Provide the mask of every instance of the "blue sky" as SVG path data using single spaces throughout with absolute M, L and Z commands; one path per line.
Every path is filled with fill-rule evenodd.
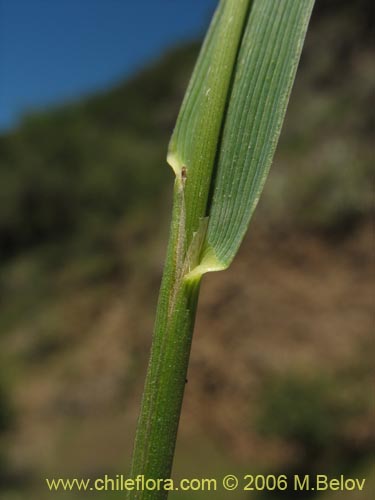
M 176 43 L 194 38 L 204 33 L 217 1 L 213 0 L 0 0 L 0 130 L 5 130 L 15 126 L 23 115 L 30 111 L 62 103 L 108 87 L 123 79 Z

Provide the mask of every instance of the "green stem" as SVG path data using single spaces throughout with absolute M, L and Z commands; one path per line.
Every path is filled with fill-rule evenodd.
M 140 415 L 137 428 L 130 477 L 135 478 L 139 475 L 144 475 L 145 479 L 166 479 L 170 477 L 186 378 L 200 284 L 200 276 L 190 280 L 184 279 L 186 270 L 185 219 L 184 178 L 177 177 L 175 184 L 174 205 L 169 243 L 158 305 L 150 359 L 146 379 Z M 160 500 L 167 498 L 168 491 L 129 491 L 127 498 L 131 500 L 149 499 Z
M 236 254 L 258 200 L 271 164 L 295 74 L 314 0 L 285 0 L 278 2 L 271 0 L 221 0 L 202 48 L 170 142 L 168 160 L 176 175 L 171 233 L 158 306 L 151 355 L 137 431 L 131 471 L 131 478 L 141 475 L 146 479 L 166 480 L 170 477 L 187 370 L 200 283 L 202 274 L 227 268 Z M 133 491 L 128 494 L 128 500 L 145 499 L 162 500 L 167 498 L 167 491 Z

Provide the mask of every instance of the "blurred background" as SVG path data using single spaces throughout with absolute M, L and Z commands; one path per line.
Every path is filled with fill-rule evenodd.
M 204 33 L 216 2 L 212 0 L 147 1 L 87 0 L 62 2 L 1 0 L 0 15 L 0 105 L 0 500 L 84 499 L 85 493 L 48 493 L 45 477 L 94 477 L 127 472 L 147 362 L 168 231 L 173 175 L 165 160 L 168 141 Z M 373 160 L 375 53 L 371 37 L 372 0 L 317 0 L 276 158 L 261 201 L 237 259 L 228 271 L 204 277 L 176 453 L 174 477 L 218 477 L 230 473 L 342 474 L 368 478 L 365 493 L 345 493 L 345 498 L 373 499 L 374 477 L 370 477 L 370 456 L 375 438 L 371 387 L 373 315 L 373 238 L 371 226 L 373 186 L 370 171 Z M 340 499 L 343 493 L 313 493 L 295 494 L 296 498 Z M 236 493 L 231 498 L 283 498 L 277 494 Z M 170 499 L 207 498 L 207 493 L 171 494 Z M 211 498 L 228 498 L 219 491 Z M 113 498 L 108 493 L 92 497 Z

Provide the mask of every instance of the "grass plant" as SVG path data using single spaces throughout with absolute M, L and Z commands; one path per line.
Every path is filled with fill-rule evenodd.
M 169 146 L 168 161 L 175 174 L 173 211 L 168 248 L 158 304 L 150 358 L 135 442 L 130 476 L 144 475 L 146 479 L 165 479 L 170 478 L 187 371 L 201 279 L 205 273 L 226 269 L 235 257 L 261 193 L 273 158 L 300 56 L 314 0 L 220 0 L 204 42 L 185 96 Z M 165 499 L 169 491 L 162 489 L 158 491 L 130 491 L 127 499 Z

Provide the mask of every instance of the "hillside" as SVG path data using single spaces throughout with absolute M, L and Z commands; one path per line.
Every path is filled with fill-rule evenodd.
M 370 402 L 373 266 L 371 165 L 373 161 L 373 135 L 372 90 L 375 82 L 374 49 L 369 40 L 371 2 L 319 2 L 306 45 L 276 159 L 250 233 L 230 271 L 205 278 L 177 451 L 176 476 L 216 475 L 233 470 L 295 471 L 368 472 L 369 454 L 374 441 Z M 0 499 L 49 498 L 43 482 L 46 476 L 91 476 L 123 470 L 129 457 L 147 358 L 168 228 L 172 174 L 165 162 L 168 141 L 197 52 L 197 43 L 173 49 L 130 80 L 107 92 L 57 109 L 26 117 L 18 129 L 0 137 L 0 259 Z

